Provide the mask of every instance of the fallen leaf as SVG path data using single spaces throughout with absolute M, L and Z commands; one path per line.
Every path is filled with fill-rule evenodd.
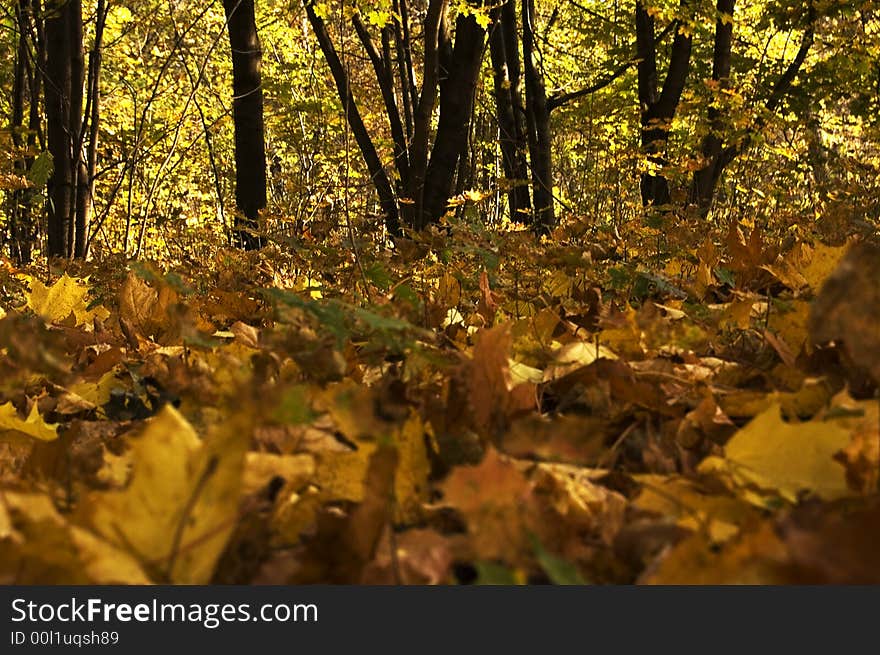
M 844 467 L 834 459 L 835 454 L 850 443 L 850 432 L 832 423 L 817 421 L 790 423 L 783 420 L 780 405 L 773 405 L 736 433 L 726 445 L 724 458 L 712 456 L 702 462 L 698 468 L 702 472 L 728 475 L 738 490 L 744 491 L 761 506 L 766 506 L 766 492 L 774 492 L 789 502 L 795 502 L 805 492 L 832 499 L 849 494 Z
M 14 405 L 10 402 L 0 406 L 0 430 L 6 430 L 21 433 L 35 438 L 42 441 L 53 441 L 58 438 L 57 429 L 57 424 L 47 424 L 39 413 L 37 403 L 33 403 L 27 419 L 20 419 Z
M 52 323 L 60 323 L 73 314 L 75 318 L 75 325 L 89 327 L 96 318 L 103 321 L 109 316 L 109 312 L 102 307 L 90 309 L 86 300 L 88 289 L 82 282 L 65 274 L 49 288 L 35 278 L 30 279 L 31 288 L 26 305 L 47 322 Z
M 173 407 L 166 405 L 133 443 L 131 483 L 123 490 L 91 493 L 81 509 L 89 523 L 106 539 L 136 556 L 155 580 L 182 584 L 206 584 L 210 579 L 216 562 L 233 528 L 237 516 L 244 454 L 250 437 L 241 426 L 242 416 L 201 440 L 192 427 Z

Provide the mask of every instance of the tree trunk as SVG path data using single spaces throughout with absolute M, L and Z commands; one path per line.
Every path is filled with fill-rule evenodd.
M 445 214 L 452 189 L 459 158 L 467 142 L 475 95 L 485 43 L 485 31 L 477 22 L 476 17 L 459 15 L 456 22 L 455 43 L 448 63 L 441 55 L 440 116 L 424 184 L 424 206 L 416 227 L 420 229 L 433 222 L 437 222 Z
M 490 48 L 494 77 L 494 88 L 496 103 L 496 116 L 499 130 L 503 172 L 509 186 L 507 194 L 511 220 L 523 222 L 527 221 L 531 210 L 531 200 L 528 185 L 528 169 L 524 154 L 527 147 L 519 87 L 520 66 L 516 28 L 515 0 L 509 0 L 502 6 L 499 19 L 493 27 L 490 36 Z
M 720 133 L 724 122 L 717 108 L 710 106 L 708 115 L 710 123 L 710 133 L 703 145 L 703 155 L 707 162 L 705 166 L 694 174 L 689 200 L 697 206 L 700 215 L 705 217 L 710 211 L 717 187 L 725 168 L 750 146 L 754 136 L 765 126 L 768 116 L 774 113 L 790 90 L 804 63 L 814 42 L 817 13 L 811 1 L 806 10 L 806 23 L 798 52 L 774 85 L 764 104 L 764 110 L 739 142 L 725 145 Z M 730 75 L 730 53 L 732 41 L 732 24 L 719 13 L 716 25 L 715 46 L 713 62 L 713 78 L 720 84 L 725 84 Z M 718 12 L 732 13 L 734 2 L 730 0 L 718 0 Z
M 48 185 L 49 204 L 48 219 L 48 256 L 67 257 L 72 254 L 73 236 L 73 225 L 75 210 L 75 190 L 78 162 L 76 156 L 79 149 L 78 139 L 81 123 L 82 105 L 82 89 L 75 90 L 80 70 L 77 53 L 82 51 L 82 29 L 81 2 L 77 0 L 68 0 L 59 6 L 47 10 L 46 24 L 47 59 L 45 92 L 48 146 L 53 159 L 54 169 Z
M 692 38 L 689 31 L 677 29 L 672 46 L 668 68 L 662 89 L 658 91 L 659 85 L 656 56 L 655 22 L 653 17 L 639 0 L 636 5 L 636 41 L 638 65 L 638 94 L 641 111 L 642 151 L 650 165 L 657 170 L 642 173 L 640 185 L 643 205 L 668 206 L 671 202 L 670 184 L 661 170 L 667 165 L 666 151 L 671 125 L 676 113 L 690 69 Z M 681 0 L 680 10 L 688 10 L 689 0 Z
M 267 186 L 263 107 L 263 96 L 261 72 L 262 52 L 256 25 L 254 0 L 224 0 L 223 4 L 227 20 L 233 67 L 233 116 L 235 133 L 236 197 L 237 209 L 235 238 L 238 245 L 249 250 L 260 249 L 263 241 L 257 233 L 259 213 L 267 205 Z
M 446 0 L 430 0 L 424 24 L 424 59 L 421 91 L 418 96 L 413 118 L 413 137 L 410 149 L 409 160 L 411 165 L 410 186 L 407 194 L 414 204 L 413 227 L 420 228 L 424 226 L 422 218 L 425 212 L 425 183 L 429 158 L 429 142 L 431 125 L 439 91 L 440 67 L 440 48 L 446 31 L 445 16 L 447 4 Z M 405 7 L 407 0 L 401 0 L 401 5 Z
M 534 58 L 534 0 L 522 0 L 523 34 L 523 55 L 526 95 L 526 118 L 533 188 L 534 208 L 532 219 L 532 227 L 539 234 L 548 234 L 555 223 L 553 191 L 550 116 L 543 76 L 537 68 Z
M 717 103 L 717 99 L 713 99 L 708 109 L 709 132 L 704 138 L 701 149 L 704 167 L 694 172 L 690 195 L 690 202 L 698 207 L 700 215 L 705 216 L 710 209 L 715 190 L 721 174 L 720 158 L 723 148 L 723 132 L 726 124 Z M 714 43 L 712 76 L 714 91 L 718 99 L 729 86 L 733 27 L 732 17 L 736 0 L 718 0 L 716 8 L 717 12 Z
M 13 144 L 17 150 L 14 162 L 14 171 L 18 176 L 25 177 L 29 168 L 23 151 L 25 147 L 24 124 L 26 97 L 28 90 L 27 64 L 29 53 L 27 36 L 28 12 L 25 0 L 19 0 L 16 4 L 16 25 L 18 32 L 18 41 L 14 64 L 11 116 L 11 133 Z M 27 234 L 31 218 L 29 189 L 15 189 L 8 198 L 9 253 L 19 263 L 28 263 L 30 258 L 29 246 L 25 260 L 21 239 L 22 233 Z
M 83 134 L 80 139 L 81 144 L 88 135 L 87 147 L 80 147 L 80 151 L 85 155 L 80 157 L 77 185 L 76 220 L 74 246 L 74 257 L 87 259 L 90 243 L 91 215 L 94 197 L 94 187 L 97 168 L 97 151 L 100 123 L 101 98 L 100 90 L 103 38 L 109 8 L 105 0 L 98 0 L 95 23 L 95 38 L 92 50 L 89 54 L 87 83 L 86 116 L 83 126 Z
M 350 128 L 363 157 L 373 183 L 379 197 L 380 205 L 384 214 L 386 227 L 391 234 L 400 235 L 400 224 L 397 201 L 391 184 L 382 164 L 375 146 L 366 128 L 352 92 L 348 74 L 339 57 L 327 31 L 324 21 L 315 11 L 313 0 L 304 0 L 307 16 L 332 74 Z

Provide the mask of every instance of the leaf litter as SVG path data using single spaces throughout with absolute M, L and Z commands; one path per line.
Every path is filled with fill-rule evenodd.
M 0 577 L 3 583 L 379 583 L 778 583 L 875 581 L 880 420 L 878 413 L 877 249 L 864 242 L 841 248 L 800 242 L 782 254 L 758 231 L 731 230 L 717 245 L 707 241 L 688 263 L 669 261 L 662 271 L 595 264 L 574 244 L 562 245 L 528 270 L 518 263 L 535 255 L 525 240 L 487 243 L 473 235 L 431 233 L 417 248 L 420 260 L 377 252 L 367 275 L 351 262 L 331 283 L 320 283 L 320 262 L 303 262 L 290 255 L 225 253 L 224 268 L 165 271 L 155 265 L 103 266 L 51 275 L 11 269 L 3 273 L 16 294 L 0 297 Z

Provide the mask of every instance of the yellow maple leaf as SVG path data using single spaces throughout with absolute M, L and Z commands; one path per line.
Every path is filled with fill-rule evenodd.
M 13 580 L 20 584 L 149 584 L 149 580 L 136 560 L 123 549 L 116 547 L 84 528 L 70 522 L 69 517 L 60 514 L 47 494 L 14 492 L 6 490 L 0 497 L 0 579 Z
M 817 244 L 813 250 L 810 262 L 801 272 L 803 277 L 813 290 L 818 292 L 822 284 L 832 273 L 848 249 L 848 245 L 840 246 L 828 246 L 821 244 Z
M 86 299 L 88 288 L 80 283 L 83 281 L 64 274 L 56 283 L 48 287 L 36 278 L 30 278 L 31 291 L 28 295 L 27 306 L 44 320 L 50 323 L 62 322 L 73 313 L 77 326 L 91 324 L 95 318 L 103 320 L 109 316 L 109 312 L 105 308 L 100 306 L 90 309 Z
M 21 419 L 12 403 L 10 402 L 0 406 L 0 430 L 7 430 L 22 433 L 43 441 L 52 441 L 58 438 L 57 429 L 57 424 L 48 424 L 39 413 L 36 403 L 34 403 L 27 418 Z
M 107 540 L 135 555 L 156 580 L 180 584 L 203 584 L 209 582 L 217 561 L 234 527 L 237 516 L 244 458 L 250 432 L 237 420 L 231 421 L 202 441 L 188 422 L 172 406 L 166 406 L 150 423 L 133 445 L 131 482 L 125 490 L 92 493 L 82 509 L 94 529 Z
M 699 472 L 726 474 L 747 499 L 761 506 L 766 506 L 766 497 L 753 490 L 773 491 L 786 500 L 795 503 L 801 493 L 807 491 L 826 499 L 843 497 L 849 493 L 844 467 L 833 457 L 850 443 L 850 432 L 831 422 L 813 421 L 802 423 L 787 423 L 782 418 L 780 405 L 775 403 L 733 436 L 726 445 L 724 457 L 709 456 L 699 466 Z

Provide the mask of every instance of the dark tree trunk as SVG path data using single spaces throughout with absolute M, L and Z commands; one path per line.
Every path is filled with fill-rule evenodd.
M 708 213 L 721 173 L 721 156 L 723 149 L 723 132 L 726 124 L 716 101 L 714 98 L 708 109 L 709 132 L 704 139 L 700 150 L 705 166 L 694 173 L 690 194 L 690 203 L 697 206 L 701 215 Z M 712 79 L 715 84 L 713 90 L 719 97 L 728 88 L 731 68 L 731 60 L 733 20 L 725 20 L 725 16 L 732 17 L 736 0 L 718 0 L 716 8 L 717 13 L 713 57 Z
M 446 29 L 445 16 L 447 0 L 430 0 L 424 24 L 424 60 L 421 92 L 418 94 L 413 117 L 413 138 L 411 143 L 409 159 L 411 166 L 410 184 L 407 195 L 412 200 L 414 212 L 411 219 L 413 227 L 420 228 L 424 226 L 422 218 L 425 212 L 425 183 L 429 158 L 429 144 L 431 124 L 439 92 L 441 45 L 445 40 Z M 408 0 L 400 0 L 401 6 L 405 7 Z
M 424 206 L 416 227 L 423 228 L 432 222 L 436 222 L 445 214 L 452 189 L 459 158 L 467 142 L 474 100 L 485 43 L 485 31 L 477 22 L 476 17 L 459 15 L 456 22 L 455 43 L 448 61 L 441 55 L 440 113 L 438 125 L 424 184 Z
M 381 53 L 375 46 L 367 28 L 357 13 L 352 20 L 359 38 L 371 61 L 381 93 L 394 145 L 394 154 L 396 167 L 399 173 L 402 187 L 407 188 L 409 177 L 409 161 L 406 136 L 404 132 L 404 128 L 394 91 L 394 82 L 393 71 L 391 67 L 389 40 L 390 36 L 390 26 L 383 27 L 382 36 L 383 49 Z
M 692 38 L 688 32 L 677 29 L 672 46 L 668 68 L 661 90 L 658 77 L 654 18 L 639 0 L 636 5 L 636 41 L 638 65 L 638 93 L 641 112 L 642 150 L 648 161 L 657 170 L 667 165 L 666 150 L 670 129 L 678 107 L 690 69 Z M 672 202 L 669 183 L 663 172 L 644 172 L 640 183 L 643 205 L 667 206 Z M 680 7 L 683 12 L 688 8 L 689 0 L 681 0 Z
M 69 132 L 72 149 L 72 164 L 73 178 L 71 218 L 67 236 L 67 256 L 78 256 L 75 247 L 77 241 L 85 242 L 84 226 L 78 211 L 77 201 L 83 177 L 86 173 L 83 161 L 83 88 L 85 77 L 82 8 L 82 0 L 71 0 L 71 14 L 69 23 L 71 51 L 71 74 Z
M 262 245 L 262 240 L 257 232 L 259 213 L 267 205 L 267 186 L 263 107 L 263 96 L 261 72 L 262 52 L 256 25 L 254 0 L 224 0 L 223 4 L 227 20 L 233 67 L 233 115 L 235 131 L 236 189 L 237 214 L 235 239 L 238 245 L 249 250 L 259 249 Z
M 439 220 L 445 212 L 458 169 L 462 182 L 467 176 L 467 166 L 458 167 L 468 143 L 468 136 L 485 40 L 485 31 L 473 16 L 458 15 L 454 46 L 445 23 L 449 0 L 429 0 L 423 21 L 423 61 L 421 89 L 416 88 L 407 0 L 393 0 L 394 22 L 380 32 L 381 50 L 375 45 L 366 26 L 356 13 L 351 19 L 356 33 L 372 65 L 389 123 L 394 151 L 394 160 L 400 182 L 396 193 L 384 168 L 373 140 L 364 123 L 350 85 L 350 78 L 337 53 L 324 22 L 315 10 L 314 0 L 304 0 L 306 12 L 334 80 L 347 120 L 378 195 L 388 231 L 395 236 L 401 235 L 401 216 L 407 227 L 419 229 Z M 439 98 L 439 124 L 431 148 L 431 130 Z
M 14 169 L 17 175 L 25 178 L 29 168 L 27 159 L 23 152 L 26 143 L 24 123 L 26 99 L 29 91 L 27 69 L 29 50 L 27 34 L 28 30 L 28 8 L 25 0 L 18 0 L 15 7 L 18 41 L 14 65 L 11 116 L 11 134 L 13 143 L 17 150 L 14 162 Z M 17 189 L 9 196 L 8 213 L 10 255 L 19 263 L 28 263 L 30 259 L 30 244 L 22 243 L 22 236 L 28 234 L 31 218 L 29 189 Z
M 553 191 L 550 116 L 543 77 L 535 64 L 534 57 L 534 0 L 522 0 L 523 34 L 523 55 L 526 95 L 526 122 L 527 126 L 533 189 L 534 207 L 532 222 L 533 229 L 540 234 L 549 233 L 555 223 Z
M 331 72 L 350 128 L 363 157 L 370 176 L 376 189 L 385 219 L 386 227 L 391 234 L 400 235 L 400 223 L 397 203 L 393 189 L 382 164 L 375 146 L 366 128 L 352 92 L 349 77 L 339 57 L 327 31 L 326 26 L 322 18 L 316 14 L 312 0 L 304 0 L 306 13 Z
M 72 254 L 77 169 L 82 107 L 82 89 L 75 90 L 76 82 L 81 69 L 78 65 L 82 58 L 75 53 L 82 51 L 82 31 L 81 2 L 77 0 L 68 0 L 59 6 L 48 8 L 45 25 L 47 48 L 46 80 L 45 89 L 48 147 L 53 158 L 54 170 L 49 182 L 48 241 L 48 256 L 67 257 Z M 75 43 L 78 34 L 80 41 Z
M 516 32 L 515 0 L 509 0 L 502 6 L 499 19 L 493 27 L 490 36 L 490 48 L 494 77 L 494 87 L 496 103 L 496 115 L 499 130 L 503 172 L 509 186 L 508 199 L 511 220 L 523 222 L 528 220 L 532 208 L 528 184 L 528 169 L 524 154 L 527 148 L 520 92 L 520 65 Z
M 710 106 L 708 113 L 710 131 L 703 143 L 702 154 L 706 162 L 703 168 L 695 172 L 688 200 L 696 206 L 701 217 L 708 215 L 720 180 L 724 170 L 735 158 L 749 147 L 755 134 L 763 128 L 769 115 L 776 111 L 789 91 L 813 45 L 816 14 L 815 6 L 810 1 L 806 13 L 806 23 L 799 50 L 771 90 L 764 104 L 764 110 L 739 142 L 725 145 L 721 132 L 724 126 L 723 118 L 716 106 Z M 734 0 L 718 0 L 717 8 L 719 12 L 716 27 L 713 61 L 713 80 L 726 87 L 730 72 L 732 37 L 732 23 L 724 20 L 721 13 L 731 14 L 734 8 Z
M 86 108 L 81 143 L 88 137 L 87 147 L 80 146 L 80 151 L 85 155 L 80 157 L 76 199 L 76 218 L 74 248 L 74 256 L 85 259 L 88 255 L 91 236 L 90 232 L 95 180 L 97 169 L 97 151 L 100 122 L 101 99 L 100 92 L 100 82 L 102 59 L 103 35 L 109 8 L 105 0 L 98 0 L 95 23 L 95 40 L 92 50 L 89 54 L 88 67 Z

